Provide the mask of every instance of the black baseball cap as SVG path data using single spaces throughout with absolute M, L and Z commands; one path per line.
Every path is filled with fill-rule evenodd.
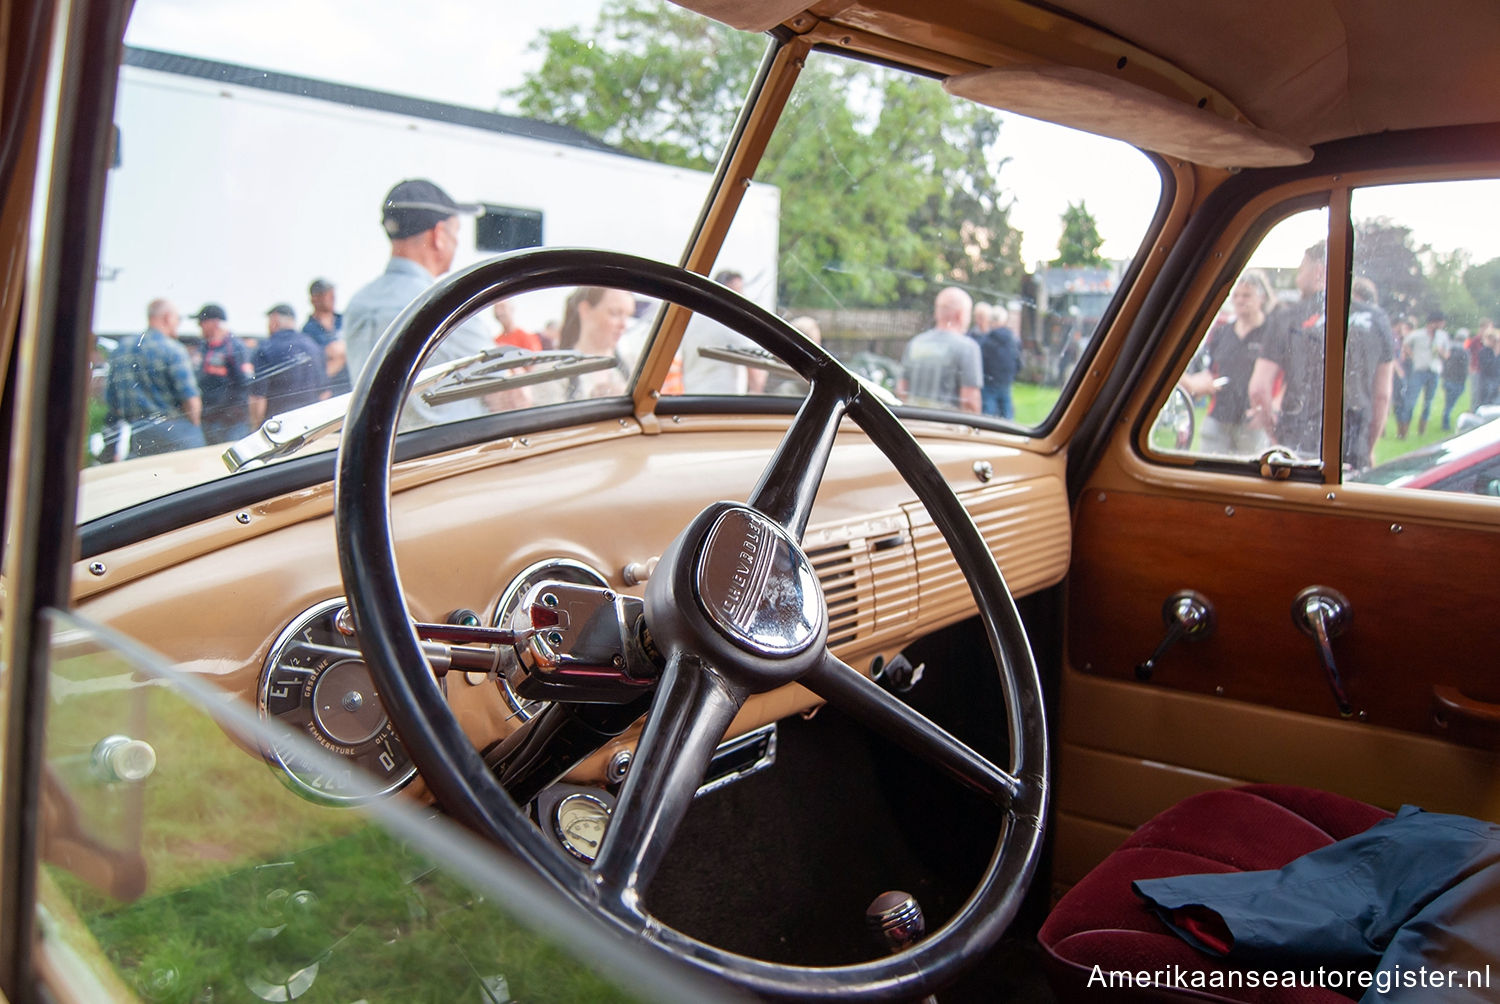
M 295 320 L 296 315 L 295 311 L 288 303 L 278 303 L 267 311 L 267 315 L 276 314 L 282 315 Z
M 208 303 L 201 307 L 199 311 L 193 315 L 194 319 L 200 322 L 207 320 L 214 320 L 227 321 L 227 315 L 223 307 L 214 303 Z
M 477 204 L 456 203 L 440 186 L 426 179 L 411 179 L 400 182 L 391 189 L 384 201 L 382 209 L 382 224 L 388 236 L 394 240 L 413 236 L 427 231 L 448 218 L 461 214 L 476 214 L 481 210 Z

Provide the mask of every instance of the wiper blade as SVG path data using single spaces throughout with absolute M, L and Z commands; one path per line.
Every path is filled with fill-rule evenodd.
M 424 368 L 413 383 L 413 392 L 421 392 L 428 404 L 440 404 L 512 388 L 560 379 L 615 366 L 614 357 L 593 356 L 567 351 L 524 352 L 508 345 L 499 345 L 465 357 Z M 271 461 L 293 455 L 315 441 L 342 428 L 352 394 L 346 393 L 272 416 L 250 435 L 229 446 L 221 456 L 230 472 L 262 466 Z M 510 372 L 523 367 L 535 369 L 522 373 Z
M 698 348 L 698 354 L 705 358 L 763 369 L 771 373 L 791 377 L 801 377 L 793 369 L 775 355 L 760 347 L 703 346 Z M 887 389 L 861 375 L 850 372 L 867 391 L 889 406 L 898 406 L 902 402 Z
M 759 368 L 778 375 L 792 377 L 799 376 L 794 370 L 780 359 L 766 350 L 758 347 L 702 346 L 697 350 L 700 357 L 714 360 Z
M 506 355 L 444 375 L 433 388 L 422 393 L 423 400 L 430 405 L 438 405 L 483 395 L 570 378 L 589 373 L 615 368 L 619 361 L 613 356 L 591 355 L 564 350 L 517 353 Z

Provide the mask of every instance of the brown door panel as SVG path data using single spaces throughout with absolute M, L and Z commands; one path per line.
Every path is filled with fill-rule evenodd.
M 1496 673 L 1497 618 L 1474 613 L 1493 607 L 1497 540 L 1490 532 L 1426 525 L 1394 525 L 1389 519 L 1165 498 L 1130 492 L 1087 493 L 1078 506 L 1068 593 L 1069 664 L 1087 674 L 1126 680 L 1164 638 L 1163 601 L 1178 590 L 1193 589 L 1207 597 L 1216 611 L 1216 628 L 1210 637 L 1177 644 L 1159 661 L 1147 686 L 1210 694 L 1302 713 L 1340 717 L 1313 640 L 1293 625 L 1293 598 L 1308 585 L 1331 587 L 1346 596 L 1354 613 L 1345 631 L 1331 644 L 1357 720 L 1478 746 L 1500 746 L 1500 673 Z

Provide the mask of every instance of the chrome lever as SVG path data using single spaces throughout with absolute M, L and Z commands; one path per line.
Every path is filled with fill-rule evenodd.
M 1144 681 L 1151 678 L 1159 661 L 1171 647 L 1181 640 L 1194 641 L 1209 637 L 1213 632 L 1216 621 L 1213 605 L 1205 596 L 1194 590 L 1181 590 L 1168 597 L 1162 606 L 1162 618 L 1169 631 L 1148 659 L 1134 666 L 1136 678 Z
M 1322 472 L 1324 462 L 1320 459 L 1303 459 L 1296 456 L 1284 447 L 1276 446 L 1266 451 L 1259 458 L 1260 475 L 1265 478 L 1276 480 L 1287 480 L 1294 471 L 1311 471 Z
M 1335 661 L 1330 640 L 1344 632 L 1352 618 L 1352 608 L 1346 597 L 1330 587 L 1310 586 L 1298 593 L 1292 605 L 1292 618 L 1297 627 L 1316 641 L 1323 670 L 1342 717 L 1352 717 L 1354 713 Z

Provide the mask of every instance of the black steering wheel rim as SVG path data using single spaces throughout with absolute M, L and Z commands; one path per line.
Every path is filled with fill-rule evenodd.
M 385 333 L 356 384 L 338 455 L 335 511 L 339 558 L 349 602 L 359 626 L 366 660 L 401 738 L 440 805 L 463 824 L 508 848 L 578 904 L 604 914 L 628 935 L 757 994 L 778 997 L 864 999 L 920 996 L 946 981 L 995 942 L 1014 917 L 1037 863 L 1048 800 L 1048 755 L 1040 684 L 1018 611 L 988 548 L 953 491 L 898 419 L 822 348 L 805 341 L 787 323 L 707 278 L 673 266 L 615 252 L 546 248 L 487 261 L 447 276 L 407 307 Z M 699 942 L 605 896 L 595 878 L 546 844 L 540 832 L 506 794 L 457 723 L 427 667 L 398 579 L 391 522 L 390 476 L 398 417 L 421 361 L 451 328 L 492 301 L 541 289 L 584 285 L 612 287 L 677 303 L 742 333 L 782 359 L 813 386 L 803 411 L 817 398 L 850 417 L 894 464 L 942 532 L 973 593 L 1000 673 L 1011 756 L 1003 771 L 1005 820 L 986 874 L 958 912 L 925 939 L 896 955 L 852 965 L 808 967 L 751 959 Z

